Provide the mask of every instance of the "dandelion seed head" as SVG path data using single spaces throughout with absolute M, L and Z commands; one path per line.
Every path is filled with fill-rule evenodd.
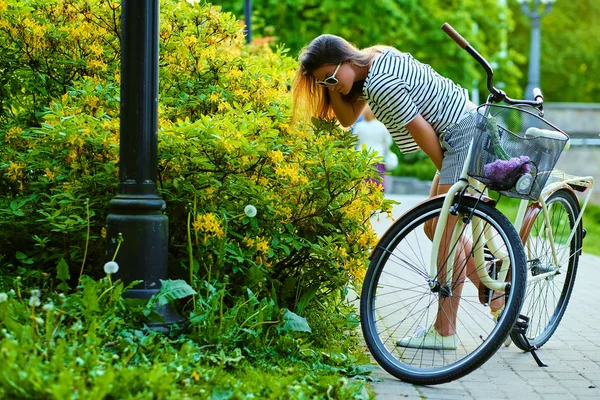
M 112 261 L 108 261 L 104 266 L 104 270 L 107 275 L 116 273 L 119 269 L 119 265 L 116 262 Z
M 244 211 L 245 215 L 251 218 L 256 216 L 257 214 L 257 208 L 253 205 L 248 204 L 244 209 Z

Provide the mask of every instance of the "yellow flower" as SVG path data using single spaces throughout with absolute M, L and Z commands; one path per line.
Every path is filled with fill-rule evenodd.
M 191 376 L 196 382 L 200 380 L 200 378 L 199 374 L 195 371 L 194 371 Z
M 278 150 L 274 150 L 269 152 L 269 156 L 273 162 L 273 163 L 278 164 L 283 162 L 284 161 L 284 157 L 282 152 Z
M 107 234 L 107 229 L 104 227 L 102 227 L 101 232 L 101 237 L 105 239 Z
M 23 131 L 21 128 L 17 127 L 13 127 L 7 130 L 5 134 L 5 141 L 8 142 L 14 138 L 15 138 L 20 135 Z
M 243 74 L 240 70 L 236 68 L 232 68 L 229 72 L 229 74 L 228 74 L 230 78 L 239 78 L 243 76 Z
M 183 41 L 186 46 L 191 46 L 197 43 L 197 41 L 198 41 L 196 37 L 191 35 L 189 35 L 185 37 Z
M 230 106 L 228 102 L 220 102 L 218 106 L 218 111 L 222 112 L 227 110 L 231 107 Z
M 257 251 L 266 252 L 270 249 L 269 248 L 268 242 L 263 239 L 261 239 L 261 240 L 257 242 L 256 247 L 257 247 Z
M 303 175 L 301 171 L 296 164 L 286 164 L 283 166 L 279 166 L 274 169 L 278 177 L 282 179 L 287 179 L 291 185 L 297 185 L 304 184 L 308 182 L 308 178 L 304 175 Z
M 88 49 L 94 56 L 99 57 L 103 52 L 104 51 L 102 47 L 97 44 L 93 44 L 89 46 Z
M 234 90 L 234 95 L 241 97 L 244 99 L 248 99 L 249 97 L 249 95 L 247 91 L 242 89 L 238 89 Z
M 198 232 L 205 234 L 205 241 L 211 236 L 215 236 L 221 239 L 224 235 L 224 231 L 223 228 L 215 215 L 211 213 L 208 214 L 198 215 L 193 224 L 193 228 Z
M 55 175 L 53 171 L 52 171 L 48 168 L 47 168 L 43 171 L 45 171 L 47 178 L 51 181 L 53 180 Z
M 91 69 L 99 70 L 102 71 L 106 71 L 108 67 L 102 60 L 90 60 L 88 61 L 87 62 L 87 66 Z
M 15 181 L 19 179 L 23 176 L 23 172 L 22 171 L 24 168 L 24 166 L 19 164 L 13 163 L 11 163 L 8 168 L 8 170 L 7 174 L 11 180 Z

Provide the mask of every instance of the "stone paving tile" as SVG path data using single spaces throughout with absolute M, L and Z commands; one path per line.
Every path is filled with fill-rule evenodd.
M 541 398 L 545 400 L 562 400 L 571 399 L 575 398 L 575 396 L 568 394 L 543 394 Z
M 553 337 L 537 353 L 542 360 L 548 364 L 548 368 L 539 368 L 531 355 L 523 352 L 513 345 L 507 348 L 501 348 L 488 362 L 472 373 L 454 382 L 435 386 L 421 387 L 401 382 L 381 369 L 374 375 L 383 378 L 382 382 L 372 383 L 377 399 L 389 400 L 401 398 L 414 399 L 483 399 L 487 400 L 502 399 L 541 399 L 545 400 L 562 399 L 600 399 L 600 320 L 596 316 L 600 307 L 600 297 L 597 293 L 596 283 L 600 280 L 600 258 L 586 254 L 581 257 L 575 287 L 565 315 Z M 409 207 L 422 199 L 415 196 L 401 196 L 395 199 L 401 201 L 404 207 Z M 384 221 L 375 230 L 381 233 L 392 223 Z M 402 212 L 395 209 L 393 215 L 398 216 Z

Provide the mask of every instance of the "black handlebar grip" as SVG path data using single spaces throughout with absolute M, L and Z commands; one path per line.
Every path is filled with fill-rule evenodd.
M 447 23 L 443 23 L 442 30 L 456 42 L 461 48 L 465 49 L 469 44 L 458 32 Z
M 541 98 L 542 102 L 544 98 L 540 88 L 534 88 L 533 91 L 533 98 L 536 102 L 538 99 L 539 98 Z

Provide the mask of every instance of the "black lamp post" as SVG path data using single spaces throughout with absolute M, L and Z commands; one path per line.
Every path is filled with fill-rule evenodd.
M 252 38 L 252 25 L 251 21 L 252 7 L 252 0 L 244 0 L 244 6 L 245 30 L 246 42 L 251 44 Z
M 533 88 L 540 88 L 540 83 L 541 33 L 541 18 L 550 12 L 553 4 L 557 0 L 517 0 L 521 7 L 522 12 L 531 19 L 531 40 L 528 75 L 528 83 L 525 92 L 525 98 L 533 100 Z M 542 10 L 542 5 L 544 6 Z
M 158 96 L 159 0 L 122 0 L 122 7 L 120 130 L 120 182 L 119 193 L 110 203 L 111 212 L 107 219 L 107 256 L 111 259 L 117 248 L 119 233 L 124 240 L 119 249 L 116 260 L 120 267 L 117 276 L 127 283 L 138 280 L 143 282 L 127 292 L 125 296 L 147 300 L 160 289 L 160 279 L 167 279 L 168 245 L 168 217 L 162 213 L 167 205 L 156 193 L 158 135 L 157 130 Z M 169 307 L 158 310 L 168 324 L 179 321 L 180 317 Z

